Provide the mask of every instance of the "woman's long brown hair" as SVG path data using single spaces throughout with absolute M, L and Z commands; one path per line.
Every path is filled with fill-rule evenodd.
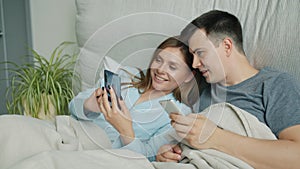
M 150 66 L 155 58 L 156 58 L 161 51 L 162 50 L 169 47 L 174 48 L 180 48 L 180 50 L 183 54 L 185 63 L 188 65 L 189 69 L 193 72 L 194 76 L 194 77 L 190 82 L 186 83 L 184 83 L 175 89 L 173 90 L 173 94 L 176 99 L 190 106 L 191 106 L 196 102 L 199 97 L 199 87 L 198 87 L 203 80 L 200 73 L 198 69 L 194 69 L 192 66 L 193 60 L 193 56 L 189 51 L 189 47 L 179 40 L 179 36 L 174 36 L 176 37 L 170 37 L 161 43 L 156 49 L 153 55 L 150 63 L 147 70 L 146 74 L 140 69 L 138 68 L 140 76 L 137 76 L 132 74 L 125 70 L 124 71 L 130 74 L 132 78 L 131 77 L 132 82 L 130 83 L 124 83 L 122 84 L 129 85 L 129 87 L 134 87 L 138 89 L 141 94 L 147 91 L 151 88 L 152 84 L 152 78 L 150 72 Z

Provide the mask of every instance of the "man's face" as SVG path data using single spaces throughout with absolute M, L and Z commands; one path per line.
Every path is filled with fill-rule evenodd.
M 199 70 L 205 78 L 208 83 L 224 83 L 225 79 L 225 72 L 223 67 L 222 58 L 225 55 L 222 49 L 222 45 L 218 45 L 218 47 L 214 47 L 216 46 L 210 41 L 206 35 L 205 31 L 201 29 L 198 29 L 191 37 L 188 41 L 191 52 L 192 53 L 194 57 L 193 62 L 193 66 L 194 68 L 198 68 Z

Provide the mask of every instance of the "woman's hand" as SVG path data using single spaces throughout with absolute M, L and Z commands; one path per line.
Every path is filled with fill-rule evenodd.
M 216 144 L 216 140 L 213 139 L 214 137 L 218 132 L 215 132 L 222 129 L 217 128 L 217 125 L 215 124 L 210 120 L 204 116 L 199 114 L 194 114 L 192 113 L 186 116 L 184 116 L 180 115 L 172 113 L 171 112 L 170 117 L 172 120 L 172 125 L 176 131 L 178 136 L 186 140 L 189 145 L 195 148 L 200 149 L 204 149 L 213 148 Z
M 168 144 L 164 145 L 160 147 L 156 156 L 156 161 L 161 162 L 178 162 L 181 158 L 181 153 L 182 151 L 180 147 L 178 146 L 180 145 L 173 145 Z
M 135 136 L 132 125 L 132 121 L 130 113 L 123 100 L 119 98 L 119 102 L 120 108 L 118 106 L 116 95 L 112 87 L 110 87 L 109 92 L 110 92 L 111 100 L 111 107 L 108 99 L 108 95 L 106 90 L 103 90 L 103 96 L 100 96 L 99 101 L 99 107 L 105 118 L 120 134 L 123 144 L 127 145 L 128 144 L 132 141 L 133 141 Z
M 97 89 L 92 93 L 90 97 L 85 100 L 84 105 L 84 109 L 88 111 L 95 112 L 100 112 L 99 102 L 100 100 L 100 96 L 104 95 L 103 94 L 103 90 L 100 88 Z

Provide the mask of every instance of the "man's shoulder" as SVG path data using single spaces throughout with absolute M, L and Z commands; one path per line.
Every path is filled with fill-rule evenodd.
M 261 77 L 265 77 L 266 81 L 268 81 L 272 84 L 274 84 L 271 86 L 280 86 L 285 85 L 283 86 L 289 85 L 287 86 L 294 85 L 298 86 L 300 87 L 299 83 L 295 77 L 294 77 L 290 74 L 286 72 L 275 69 L 268 67 L 261 69 L 260 74 Z
M 273 68 L 267 67 L 263 67 L 265 68 L 261 69 L 259 74 L 261 75 L 259 76 L 265 76 L 275 79 L 294 79 L 294 77 L 290 74 L 287 72 L 281 71 Z
M 280 71 L 276 69 L 269 67 L 265 67 L 261 69 L 260 70 L 261 75 L 262 74 L 277 75 L 277 76 L 283 74 L 288 74 L 282 71 Z

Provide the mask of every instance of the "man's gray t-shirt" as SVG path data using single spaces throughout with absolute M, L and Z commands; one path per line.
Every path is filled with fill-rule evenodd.
M 277 137 L 282 130 L 288 127 L 295 125 L 300 124 L 300 84 L 288 74 L 267 68 L 264 68 L 256 75 L 236 85 L 226 87 L 219 84 L 212 84 L 202 92 L 200 99 L 200 112 L 212 104 L 222 102 L 228 102 L 254 115 L 262 122 L 269 126 L 272 131 Z

